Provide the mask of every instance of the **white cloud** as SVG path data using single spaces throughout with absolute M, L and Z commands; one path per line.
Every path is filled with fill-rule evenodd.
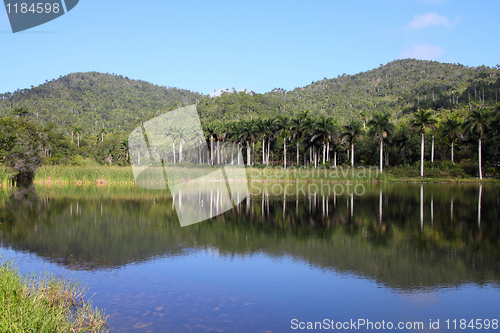
M 435 27 L 440 26 L 449 27 L 454 24 L 448 17 L 434 13 L 429 13 L 425 14 L 419 15 L 414 15 L 413 19 L 408 25 L 408 29 L 421 29 L 427 27 Z
M 412 58 L 426 60 L 437 60 L 444 51 L 440 46 L 434 45 L 436 46 L 425 44 L 419 44 L 403 51 L 401 55 L 402 58 Z

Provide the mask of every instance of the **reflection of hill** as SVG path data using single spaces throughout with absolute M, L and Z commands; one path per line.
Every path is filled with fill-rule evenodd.
M 479 284 L 500 282 L 500 252 L 498 218 L 500 209 L 496 203 L 499 187 L 483 187 L 481 225 L 477 219 L 477 187 L 471 186 L 426 185 L 424 191 L 424 225 L 420 224 L 420 185 L 384 185 L 382 189 L 382 224 L 379 219 L 380 187 L 367 188 L 366 195 L 352 198 L 352 211 L 350 196 L 326 197 L 321 195 L 289 196 L 284 203 L 281 196 L 254 196 L 252 200 L 243 202 L 238 211 L 230 212 L 211 221 L 181 228 L 173 212 L 171 197 L 165 193 L 126 188 L 101 190 L 93 188 L 41 190 L 38 198 L 9 201 L 0 212 L 0 242 L 15 249 L 28 251 L 76 269 L 112 268 L 161 256 L 182 256 L 190 249 L 216 248 L 222 256 L 244 256 L 260 253 L 278 257 L 286 255 L 322 269 L 354 274 L 369 278 L 397 289 L 433 288 L 470 282 Z M 450 213 L 453 199 L 453 219 Z

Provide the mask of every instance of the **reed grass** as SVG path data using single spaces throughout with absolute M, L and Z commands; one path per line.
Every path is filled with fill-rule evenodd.
M 55 277 L 47 275 L 41 277 L 33 276 L 25 278 L 21 276 L 17 270 L 9 261 L 0 265 L 0 332 L 103 332 L 106 328 L 106 318 L 103 313 L 93 307 L 84 299 L 85 290 L 75 283 Z

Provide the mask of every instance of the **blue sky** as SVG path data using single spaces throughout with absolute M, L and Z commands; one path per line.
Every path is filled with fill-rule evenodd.
M 114 73 L 170 87 L 177 87 L 208 94 L 216 90 L 228 88 L 245 89 L 263 93 L 278 87 L 289 90 L 325 78 L 333 78 L 344 73 L 353 74 L 372 69 L 393 60 L 410 57 L 462 64 L 472 66 L 500 64 L 500 46 L 498 34 L 498 22 L 500 18 L 500 1 L 431 0 L 357 1 L 316 0 L 300 1 L 287 0 L 245 1 L 145 0 L 141 1 L 117 0 L 80 0 L 79 4 L 65 15 L 43 25 L 15 34 L 11 32 L 5 7 L 0 7 L 0 28 L 1 52 L 0 93 L 30 87 L 72 72 L 91 71 Z

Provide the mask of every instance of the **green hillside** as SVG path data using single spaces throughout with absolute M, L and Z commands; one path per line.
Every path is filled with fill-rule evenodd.
M 450 109 L 462 106 L 470 103 L 482 103 L 483 95 L 486 104 L 490 105 L 496 103 L 500 97 L 500 67 L 492 68 L 483 66 L 477 67 L 469 67 L 458 64 L 451 64 L 411 59 L 394 61 L 369 71 L 353 75 L 342 75 L 332 79 L 324 79 L 290 91 L 277 88 L 265 94 L 238 92 L 223 93 L 219 98 L 203 98 L 199 108 L 202 115 L 210 119 L 217 115 L 219 119 L 233 119 L 237 117 L 248 118 L 252 116 L 292 115 L 305 110 L 310 110 L 312 114 L 335 117 L 345 122 L 352 117 L 359 118 L 368 117 L 375 112 L 386 111 L 398 117 L 414 111 L 418 108 L 439 110 L 443 108 Z
M 17 107 L 24 107 L 28 112 L 28 117 L 37 119 L 41 124 L 54 122 L 67 133 L 73 128 L 80 127 L 86 133 L 97 133 L 103 128 L 108 131 L 131 130 L 138 122 L 149 119 L 162 112 L 195 103 L 202 95 L 182 89 L 162 87 L 143 81 L 133 80 L 123 76 L 93 72 L 86 73 L 73 73 L 45 83 L 39 86 L 0 95 L 0 115 L 6 115 Z
M 71 127 L 79 126 L 87 133 L 97 133 L 103 128 L 108 131 L 130 130 L 141 121 L 149 119 L 162 112 L 197 102 L 200 115 L 204 121 L 223 121 L 256 117 L 271 117 L 279 115 L 292 115 L 307 109 L 314 115 L 333 116 L 344 122 L 352 118 L 369 118 L 374 112 L 387 111 L 397 118 L 418 108 L 436 110 L 457 108 L 472 103 L 482 103 L 483 97 L 486 104 L 490 105 L 496 103 L 500 97 L 500 67 L 469 67 L 462 65 L 410 59 L 394 61 L 369 71 L 353 75 L 342 75 L 332 79 L 325 79 L 288 91 L 278 88 L 264 94 L 230 91 L 213 98 L 183 89 L 163 87 L 121 76 L 94 72 L 70 74 L 34 87 L 0 95 L 0 115 L 7 115 L 13 108 L 24 107 L 29 113 L 29 117 L 36 118 L 43 124 L 53 122 L 68 132 Z

